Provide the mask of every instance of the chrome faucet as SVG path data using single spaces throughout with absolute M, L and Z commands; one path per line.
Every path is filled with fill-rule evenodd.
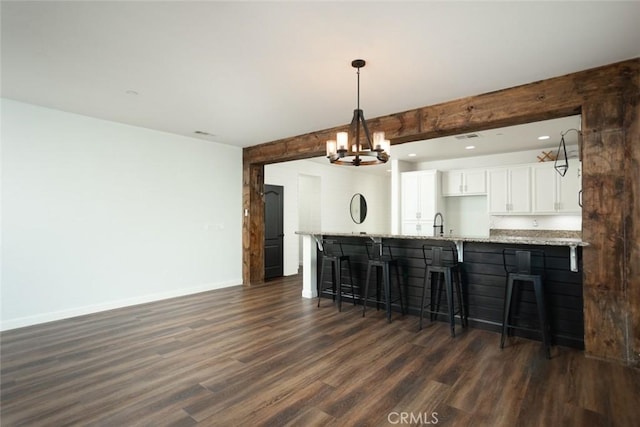
M 438 237 L 438 235 L 442 237 L 444 234 L 443 230 L 444 222 L 443 216 L 441 212 L 437 212 L 434 217 L 434 226 L 433 224 L 434 231 L 433 235 Z M 438 216 L 440 219 L 440 223 L 438 226 L 437 221 Z M 436 229 L 438 229 L 439 227 L 439 232 L 440 233 L 436 234 Z

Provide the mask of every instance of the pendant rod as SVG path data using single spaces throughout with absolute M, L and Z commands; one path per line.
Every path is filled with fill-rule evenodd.
M 358 66 L 357 71 L 357 109 L 360 110 L 360 69 Z
M 360 143 L 360 125 L 359 127 L 360 119 L 360 115 L 359 113 L 358 120 L 356 123 L 356 130 L 355 139 L 357 152 L 361 151 L 362 147 Z M 357 67 L 357 108 L 359 112 L 360 110 L 360 67 Z M 356 158 L 359 160 L 359 156 L 357 154 Z

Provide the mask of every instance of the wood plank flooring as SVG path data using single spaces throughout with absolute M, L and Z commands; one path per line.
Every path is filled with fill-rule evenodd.
M 545 359 L 539 342 L 515 337 L 504 350 L 499 350 L 499 334 L 471 328 L 450 339 L 447 323 L 434 322 L 417 332 L 418 317 L 395 313 L 392 324 L 385 322 L 384 311 L 368 310 L 366 319 L 361 317 L 361 308 L 346 304 L 340 314 L 327 298 L 318 309 L 315 301 L 301 298 L 301 276 L 294 276 L 251 288 L 235 287 L 9 331 L 1 333 L 1 426 L 138 426 L 322 426 L 446 425 L 451 426 L 635 426 L 640 418 L 640 372 L 635 369 L 585 357 L 579 350 L 555 346 L 552 360 Z

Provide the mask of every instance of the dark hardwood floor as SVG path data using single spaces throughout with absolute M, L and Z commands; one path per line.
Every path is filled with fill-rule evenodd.
M 579 350 L 554 346 L 552 360 L 545 359 L 539 342 L 516 338 L 503 350 L 499 349 L 499 334 L 471 328 L 450 339 L 447 323 L 435 322 L 418 332 L 418 317 L 395 314 L 392 324 L 386 322 L 383 311 L 370 310 L 363 319 L 359 308 L 345 303 L 342 314 L 326 299 L 318 309 L 315 301 L 301 298 L 301 277 L 282 278 L 253 288 L 235 287 L 9 331 L 1 333 L 1 426 L 135 426 L 209 426 L 315 426 L 415 425 L 484 426 L 637 426 L 640 419 L 640 371 L 587 357 Z

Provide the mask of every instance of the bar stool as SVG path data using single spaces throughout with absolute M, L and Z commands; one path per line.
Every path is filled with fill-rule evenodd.
M 372 269 L 375 270 L 376 280 L 376 308 L 379 309 L 381 302 L 385 304 L 387 319 L 390 324 L 391 320 L 391 304 L 395 302 L 399 301 L 402 314 L 405 314 L 398 263 L 398 260 L 393 258 L 390 247 L 382 245 L 382 242 L 366 242 L 366 247 L 368 259 L 367 268 L 367 274 L 364 291 L 362 316 L 365 316 L 367 305 L 369 301 L 369 289 Z M 391 270 L 392 266 L 395 270 L 398 298 L 391 300 Z M 380 272 L 382 276 L 383 294 L 383 300 L 380 299 Z M 386 256 L 384 253 L 386 248 Z
M 449 317 L 451 332 L 451 336 L 455 338 L 455 315 L 459 313 L 462 327 L 467 327 L 468 323 L 466 311 L 464 304 L 461 283 L 461 272 L 456 247 L 452 246 L 445 247 L 428 245 L 423 245 L 422 249 L 425 266 L 425 271 L 423 283 L 422 300 L 420 314 L 419 328 L 421 331 L 427 291 L 428 286 L 430 290 L 429 312 L 431 321 L 437 320 L 437 314 L 445 314 Z M 442 289 L 442 282 L 443 280 L 447 299 L 447 313 L 440 312 L 440 305 Z M 454 290 L 457 295 L 458 305 L 457 311 L 454 310 Z M 435 287 L 431 277 L 435 274 Z
M 547 320 L 543 283 L 543 276 L 546 269 L 546 259 L 544 251 L 536 250 L 503 249 L 503 263 L 504 269 L 507 274 L 503 315 L 503 321 L 500 348 L 504 347 L 505 336 L 513 329 L 520 329 L 532 331 L 537 331 L 541 333 L 543 345 L 547 358 L 551 359 L 550 350 L 550 327 Z M 524 283 L 532 283 L 536 301 L 539 326 L 538 329 L 513 324 L 513 314 L 517 314 L 517 303 L 520 298 L 516 298 L 516 313 L 512 313 L 512 305 L 515 294 L 519 294 L 520 289 Z M 532 259 L 536 261 L 538 272 L 534 274 L 534 268 L 532 264 Z
M 317 285 L 318 303 L 318 308 L 323 294 L 331 294 L 335 302 L 337 297 L 338 310 L 341 311 L 342 298 L 343 294 L 342 272 L 342 266 L 344 262 L 348 270 L 349 284 L 351 288 L 351 294 L 344 294 L 346 296 L 351 296 L 354 305 L 356 305 L 356 295 L 354 288 L 352 272 L 350 260 L 350 255 L 344 255 L 341 243 L 335 240 L 329 239 L 322 239 L 322 242 L 317 240 L 318 249 L 323 253 L 322 260 L 320 279 Z M 328 290 L 324 283 L 325 264 L 331 263 L 331 291 Z

